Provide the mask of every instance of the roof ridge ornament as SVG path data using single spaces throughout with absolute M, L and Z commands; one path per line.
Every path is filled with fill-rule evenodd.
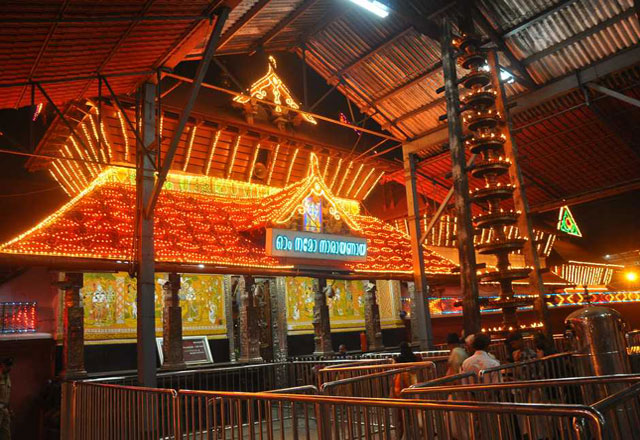
M 243 108 L 246 116 L 251 124 L 253 119 L 258 113 L 258 103 L 255 99 L 266 100 L 270 97 L 275 106 L 269 108 L 274 121 L 282 131 L 285 129 L 285 124 L 290 123 L 297 125 L 303 120 L 317 126 L 317 120 L 309 114 L 305 113 L 290 114 L 288 108 L 283 108 L 283 105 L 290 108 L 296 109 L 300 109 L 300 105 L 296 102 L 291 92 L 276 72 L 277 63 L 274 57 L 270 55 L 268 58 L 268 68 L 267 73 L 252 84 L 249 91 L 249 95 L 238 95 L 233 98 L 233 102 L 240 104 Z

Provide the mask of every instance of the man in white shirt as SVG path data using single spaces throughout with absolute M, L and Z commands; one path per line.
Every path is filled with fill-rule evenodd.
M 472 372 L 476 374 L 483 370 L 501 365 L 500 362 L 494 357 L 486 351 L 490 344 L 491 340 L 489 336 L 483 333 L 479 333 L 474 336 L 472 344 L 474 351 L 473 355 L 468 358 L 463 362 L 461 370 L 463 373 L 468 372 Z M 484 376 L 483 381 L 485 383 L 496 383 L 501 381 L 499 373 L 493 373 Z

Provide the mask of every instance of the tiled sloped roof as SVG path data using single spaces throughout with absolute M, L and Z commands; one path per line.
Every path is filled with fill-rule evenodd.
M 177 185 L 163 189 L 157 205 L 154 236 L 156 261 L 163 262 L 252 267 L 275 270 L 292 268 L 265 254 L 264 246 L 245 231 L 266 225 L 265 218 L 274 219 L 270 212 L 279 212 L 278 208 L 295 198 L 301 188 L 311 177 L 272 194 L 258 191 L 243 197 L 223 196 L 197 191 L 198 185 L 188 188 Z M 132 259 L 135 209 L 135 191 L 133 171 L 109 168 L 81 193 L 67 204 L 35 227 L 0 247 L 0 253 L 11 254 L 116 260 L 128 261 Z M 388 272 L 392 274 L 408 274 L 412 270 L 409 236 L 373 217 L 344 213 L 368 241 L 367 262 L 346 264 L 347 269 L 359 272 Z M 428 273 L 449 273 L 455 265 L 425 248 L 425 262 Z

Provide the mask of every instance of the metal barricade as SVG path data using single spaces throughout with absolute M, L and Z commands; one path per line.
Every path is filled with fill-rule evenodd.
M 631 386 L 605 398 L 596 403 L 593 407 L 604 415 L 607 429 L 603 432 L 606 439 L 618 440 L 635 439 L 640 438 L 640 382 Z
M 395 395 L 394 387 L 397 379 L 405 379 L 408 386 L 412 381 L 417 382 L 429 380 L 435 378 L 435 365 L 431 362 L 423 362 L 408 366 L 411 364 L 395 364 L 396 368 L 370 374 L 356 376 L 338 380 L 323 383 L 320 390 L 324 395 L 365 397 L 376 398 L 389 398 Z M 401 388 L 397 393 L 396 398 L 401 390 Z
M 560 353 L 532 360 L 502 365 L 480 371 L 478 375 L 479 382 L 491 382 L 514 381 L 563 378 L 580 376 L 580 373 L 572 361 L 572 353 Z
M 70 416 L 69 424 L 66 428 L 65 439 L 71 440 L 132 439 L 157 439 L 177 437 L 177 392 L 173 390 L 75 382 L 72 387 L 71 408 L 66 409 Z
M 395 399 L 377 399 L 313 396 L 278 395 L 262 393 L 229 393 L 180 391 L 178 398 L 181 413 L 180 430 L 182 438 L 189 439 L 293 439 L 347 440 L 364 439 L 436 439 L 451 438 L 451 416 L 460 415 L 467 418 L 468 425 L 460 427 L 467 430 L 470 438 L 480 439 L 513 440 L 521 438 L 515 426 L 510 426 L 503 421 L 519 417 L 531 422 L 544 423 L 563 439 L 602 439 L 603 418 L 594 408 L 576 405 L 514 405 L 497 403 L 430 402 Z
M 513 420 L 524 421 L 530 425 L 544 423 L 555 438 L 572 439 L 601 439 L 605 420 L 598 411 L 590 407 L 578 405 L 555 405 L 429 401 L 398 399 L 377 399 L 265 393 L 245 393 L 198 391 L 174 391 L 96 384 L 76 383 L 71 398 L 70 436 L 64 438 L 70 440 L 99 439 L 248 439 L 289 439 L 352 440 L 365 438 L 396 439 L 436 439 L 451 438 L 452 429 L 460 428 L 469 434 L 468 438 L 482 439 L 513 440 L 522 438 Z M 458 417 L 466 423 L 455 425 L 451 422 Z M 606 402 L 601 405 L 608 409 Z
M 332 366 L 321 369 L 318 373 L 318 379 L 320 384 L 337 380 L 351 378 L 400 368 L 427 365 L 432 365 L 436 368 L 436 363 L 431 359 L 422 361 L 409 363 L 392 363 L 365 365 L 360 365 L 356 364 L 337 366 Z M 442 359 L 436 359 L 441 363 Z M 444 358 L 445 363 L 446 365 L 446 358 Z
M 402 391 L 402 396 L 425 400 L 450 400 L 521 403 L 573 404 L 592 405 L 601 399 L 605 398 L 640 382 L 640 375 L 612 375 L 608 376 L 600 376 L 500 383 L 460 385 L 443 384 L 426 387 L 411 387 Z

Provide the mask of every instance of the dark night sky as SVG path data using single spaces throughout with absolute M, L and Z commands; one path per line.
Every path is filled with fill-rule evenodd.
M 0 154 L 0 218 L 0 242 L 8 239 L 33 225 L 66 201 L 66 197 L 46 171 L 28 173 L 24 168 L 25 158 Z M 583 239 L 580 244 L 595 256 L 640 248 L 640 190 L 623 194 L 608 199 L 570 207 L 583 234 Z M 24 110 L 0 110 L 0 148 L 17 150 L 19 145 L 28 146 L 28 111 Z M 266 55 L 259 53 L 251 57 L 225 57 L 221 59 L 246 88 L 266 70 Z M 275 55 L 278 62 L 278 72 L 298 100 L 302 101 L 303 94 L 301 62 L 294 54 L 280 53 Z M 315 111 L 337 119 L 340 112 L 349 113 L 345 98 L 338 92 L 333 92 Z M 307 68 L 309 102 L 313 103 L 329 89 L 327 83 L 312 70 Z M 220 69 L 212 65 L 205 81 L 221 85 Z M 379 140 L 374 137 L 365 135 L 358 145 L 357 150 L 361 151 Z M 195 62 L 178 66 L 177 72 L 192 77 Z M 547 223 L 556 224 L 557 210 L 542 216 Z M 356 120 L 361 119 L 363 115 L 352 105 Z M 40 117 L 37 130 L 41 133 L 45 123 Z M 376 130 L 381 128 L 369 120 L 367 127 Z M 227 82 L 226 87 L 238 90 L 232 83 Z M 352 132 L 351 139 L 355 142 L 357 136 Z M 394 145 L 388 142 L 385 147 Z

